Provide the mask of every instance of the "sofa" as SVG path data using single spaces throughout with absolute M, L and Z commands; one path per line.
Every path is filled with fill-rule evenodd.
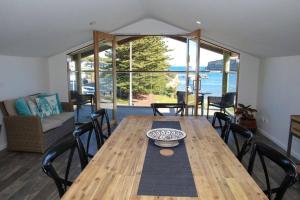
M 42 119 L 37 116 L 24 116 L 18 115 L 16 111 L 15 106 L 16 99 L 11 99 L 0 102 L 0 107 L 3 114 L 3 118 L 7 135 L 7 149 L 10 151 L 15 151 L 36 152 L 43 153 L 52 145 L 57 141 L 68 134 L 72 133 L 75 127 L 73 104 L 64 102 L 61 103 L 63 112 L 57 115 L 46 117 Z M 23 97 L 26 99 L 35 97 L 33 95 Z

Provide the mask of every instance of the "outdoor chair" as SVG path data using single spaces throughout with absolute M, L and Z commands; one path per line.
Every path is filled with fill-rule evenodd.
M 251 131 L 240 126 L 240 125 L 233 123 L 231 123 L 230 126 L 230 130 L 228 134 L 228 138 L 231 132 L 232 133 L 234 140 L 237 152 L 237 157 L 239 161 L 242 161 L 243 156 L 250 150 L 252 145 L 253 135 Z M 244 141 L 242 146 L 241 149 L 239 143 L 238 139 L 238 136 L 239 136 L 244 139 L 242 140 Z M 228 139 L 229 138 L 225 139 L 228 140 Z
M 78 123 L 79 119 L 79 114 L 81 107 L 87 104 L 90 104 L 91 106 L 91 112 L 95 111 L 94 110 L 94 97 L 95 99 L 94 95 L 90 94 L 80 94 L 76 91 L 71 91 L 70 95 L 71 99 L 71 101 L 75 106 L 76 104 L 76 110 L 77 120 L 76 120 Z
M 212 126 L 215 128 L 220 128 L 221 130 L 221 137 L 225 142 L 226 144 L 228 141 L 228 133 L 230 128 L 231 120 L 231 119 L 227 114 L 219 112 L 215 112 L 214 115 L 212 122 Z M 216 120 L 218 120 L 219 126 L 216 126 Z
M 184 115 L 184 111 L 185 105 L 184 103 L 153 103 L 152 102 L 151 107 L 153 110 L 154 117 L 155 116 L 159 115 L 162 116 L 164 115 L 158 110 L 161 109 L 166 108 L 171 109 L 175 109 L 175 116 L 179 116 L 178 115 L 182 116 Z
M 177 103 L 181 103 L 185 104 L 186 108 L 192 108 L 192 115 L 194 111 L 194 105 L 186 105 L 185 102 L 185 96 L 186 92 L 182 91 L 177 91 L 176 94 L 177 99 Z M 204 96 L 202 95 L 201 94 L 198 98 L 198 105 L 203 106 Z
M 100 138 L 100 145 L 96 147 L 99 149 L 101 148 L 101 147 L 108 138 L 110 137 L 111 133 L 111 128 L 109 118 L 106 110 L 105 109 L 101 109 L 91 114 L 91 117 L 95 132 L 96 135 L 97 133 Z M 104 129 L 106 132 L 106 134 L 103 133 Z M 105 120 L 106 124 L 104 126 L 104 122 Z
M 265 177 L 267 188 L 264 192 L 268 197 L 269 199 L 273 199 L 274 194 L 275 195 L 274 200 L 281 200 L 283 197 L 288 188 L 297 182 L 297 177 L 296 164 L 286 156 L 282 154 L 274 149 L 262 143 L 255 143 L 253 146 L 251 154 L 248 168 L 248 172 L 252 175 L 253 171 L 256 154 L 258 154 L 260 160 L 262 165 Z M 279 187 L 273 188 L 271 188 L 270 184 L 270 180 L 267 168 L 265 161 L 265 157 L 266 157 L 274 163 L 276 164 L 284 170 L 285 174 L 285 176 Z
M 76 148 L 78 150 L 76 142 L 74 138 L 75 137 L 69 137 L 65 139 L 58 144 L 48 149 L 48 150 L 44 155 L 44 156 L 42 160 L 42 169 L 45 174 L 54 180 L 55 183 L 60 197 L 62 197 L 65 192 L 66 192 L 68 187 L 73 183 L 69 180 L 69 176 L 70 168 L 72 163 L 73 157 Z M 64 177 L 61 177 L 58 172 L 55 168 L 53 164 L 56 159 L 61 156 L 69 150 L 69 154 L 66 168 L 65 172 Z M 79 155 L 81 166 L 82 171 L 86 165 L 86 164 L 83 160 L 85 159 L 81 157 L 80 158 L 80 153 Z
M 220 109 L 220 112 L 224 111 L 223 112 L 225 113 L 227 108 L 235 108 L 235 100 L 236 92 L 229 92 L 227 93 L 221 97 L 209 96 L 208 97 L 207 114 L 207 119 L 209 116 L 209 110 L 210 106 L 216 107 Z

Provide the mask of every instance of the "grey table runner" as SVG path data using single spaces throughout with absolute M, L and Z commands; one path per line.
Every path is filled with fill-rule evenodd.
M 139 185 L 138 191 L 138 195 L 165 196 L 190 197 L 198 197 L 197 193 L 186 149 L 184 141 L 183 141 L 176 147 L 172 148 L 174 155 L 167 157 L 161 155 L 160 152 L 161 148 L 157 146 L 151 141 L 149 140 L 143 168 Z M 176 121 L 154 121 L 151 128 L 173 128 L 181 130 L 180 122 Z

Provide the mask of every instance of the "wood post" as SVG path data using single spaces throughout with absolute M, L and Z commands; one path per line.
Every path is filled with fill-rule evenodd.
M 100 109 L 100 101 L 99 103 L 100 97 L 99 79 L 99 35 L 97 31 L 94 31 L 93 34 L 93 39 L 94 57 L 94 63 L 95 81 L 95 87 L 96 105 L 96 110 Z
M 228 90 L 228 84 L 230 68 L 230 52 L 228 52 L 224 51 L 223 55 L 223 59 L 224 65 L 223 70 L 222 87 L 222 95 L 226 94 Z
M 79 53 L 74 56 L 75 58 L 75 64 L 76 78 L 76 82 L 77 92 L 80 94 L 82 94 L 82 88 L 81 73 L 81 54 Z

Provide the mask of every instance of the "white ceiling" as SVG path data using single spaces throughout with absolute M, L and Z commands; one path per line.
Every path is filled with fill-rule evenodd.
M 204 38 L 216 41 L 230 47 L 261 57 L 296 55 L 300 55 L 300 0 L 254 0 L 250 1 L 242 0 L 137 0 L 52 0 L 45 1 L 35 0 L 0 0 L 0 54 L 6 55 L 46 57 L 60 53 L 92 39 L 92 30 L 94 29 L 106 32 L 113 32 L 121 34 L 144 34 L 148 32 L 152 34 L 171 33 L 175 34 L 192 31 L 200 27 L 195 21 L 200 20 Z M 92 21 L 96 22 L 93 26 L 88 25 Z

